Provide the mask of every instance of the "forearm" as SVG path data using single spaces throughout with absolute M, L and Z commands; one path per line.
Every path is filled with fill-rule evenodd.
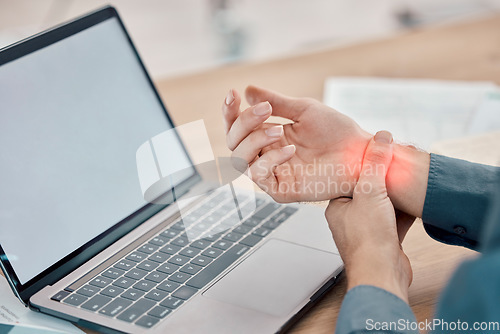
M 395 145 L 393 161 L 388 173 L 386 181 L 389 196 L 395 207 L 400 210 L 417 217 L 422 217 L 428 234 L 441 242 L 475 248 L 481 231 L 491 195 L 491 185 L 497 180 L 496 172 L 498 168 L 445 157 L 437 155 L 431 155 L 408 146 Z
M 418 150 L 412 147 L 396 144 L 394 150 L 393 160 L 388 172 L 386 180 L 388 194 L 395 208 L 416 217 L 421 217 L 423 210 L 426 195 L 429 171 L 430 159 L 429 153 Z

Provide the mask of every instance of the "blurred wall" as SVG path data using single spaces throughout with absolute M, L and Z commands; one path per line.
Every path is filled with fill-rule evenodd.
M 425 25 L 467 19 L 483 15 L 490 15 L 500 10 L 500 0 L 343 0 L 119 0 L 109 2 L 117 8 L 153 77 L 157 78 L 179 75 L 199 71 L 233 61 L 256 61 L 301 52 L 307 52 L 326 47 L 386 36 L 399 31 Z M 108 3 L 100 0 L 0 0 L 0 47 L 4 46 Z

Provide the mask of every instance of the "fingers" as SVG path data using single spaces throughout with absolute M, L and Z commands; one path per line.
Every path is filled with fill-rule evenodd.
M 267 102 L 263 102 L 248 108 L 244 111 L 240 113 L 238 118 L 234 121 L 227 134 L 226 139 L 227 145 L 230 150 L 234 150 L 240 143 L 246 137 L 266 120 L 268 119 L 271 114 L 272 110 L 271 105 Z
M 241 98 L 239 94 L 236 90 L 230 89 L 226 97 L 222 106 L 223 119 L 226 133 L 227 133 L 234 122 L 240 114 L 239 110 L 241 102 Z
M 303 103 L 305 100 L 286 96 L 273 91 L 254 86 L 247 86 L 245 93 L 247 101 L 251 106 L 267 100 L 271 105 L 273 109 L 273 115 L 282 117 L 297 121 L 302 113 L 306 109 L 307 105 Z
M 277 193 L 278 189 L 277 188 L 278 185 L 276 177 L 274 173 L 275 168 L 280 165 L 291 159 L 296 149 L 294 145 L 289 145 L 284 147 L 268 151 L 255 161 L 250 167 L 248 171 L 249 177 L 264 191 L 272 196 Z
M 284 131 L 282 125 L 274 125 L 276 126 L 263 127 L 250 133 L 248 136 L 243 139 L 239 145 L 235 148 L 233 152 L 232 157 L 242 159 L 249 165 L 261 151 L 265 147 L 280 140 L 283 135 Z
M 359 179 L 354 191 L 355 195 L 361 193 L 369 193 L 373 190 L 378 190 L 386 193 L 386 187 L 385 180 L 393 155 L 392 134 L 386 131 L 379 131 L 369 143 L 366 149 L 361 170 Z

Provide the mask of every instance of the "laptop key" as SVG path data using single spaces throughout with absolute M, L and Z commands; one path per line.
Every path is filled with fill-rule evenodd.
M 140 262 L 147 258 L 147 254 L 141 252 L 137 252 L 137 251 L 128 255 L 126 258 L 128 260 L 136 262 Z
M 182 247 L 186 246 L 189 242 L 187 238 L 183 237 L 179 237 L 177 238 L 171 242 L 171 244 Z
M 99 313 L 108 316 L 113 317 L 117 315 L 125 309 L 130 305 L 131 305 L 133 301 L 121 298 L 116 298 L 118 299 L 115 299 L 99 311 Z
M 183 283 L 190 278 L 191 278 L 191 275 L 184 273 L 178 272 L 176 273 L 175 273 L 169 277 L 169 280 L 175 282 L 179 283 Z
M 140 299 L 125 311 L 120 314 L 117 318 L 124 321 L 129 322 L 133 322 L 155 305 L 155 302 L 145 299 Z
M 141 297 L 145 294 L 145 292 L 132 288 L 133 289 L 129 289 L 122 294 L 121 297 L 134 301 L 138 300 Z
M 131 286 L 136 283 L 136 280 L 130 278 L 124 277 L 122 277 L 112 283 L 114 285 L 122 288 L 125 289 L 129 288 Z
M 136 265 L 136 263 L 130 260 L 122 259 L 114 265 L 114 267 L 119 269 L 127 271 L 128 270 L 132 268 Z
M 170 264 L 171 263 L 167 263 L 157 268 L 157 271 L 167 274 L 171 274 L 176 271 L 179 267 L 178 265 Z
M 202 221 L 198 223 L 194 224 L 190 231 L 195 230 L 201 232 L 207 231 L 213 225 L 208 222 Z
M 215 227 L 211 229 L 208 233 L 211 235 L 221 235 L 222 233 L 227 231 L 228 227 L 221 225 L 216 225 Z
M 190 247 L 184 249 L 178 254 L 182 255 L 187 256 L 192 258 L 193 257 L 197 255 L 201 250 L 196 248 Z
M 258 225 L 262 222 L 262 219 L 260 218 L 255 217 L 251 217 L 249 218 L 243 222 L 243 225 L 247 226 L 251 228 L 252 228 Z
M 272 221 L 278 224 L 280 224 L 284 222 L 285 220 L 289 218 L 290 214 L 287 213 L 287 211 L 283 210 L 279 212 L 278 213 L 271 217 L 269 221 Z
M 149 328 L 153 327 L 155 324 L 159 322 L 159 319 L 156 318 L 148 315 L 144 315 L 146 316 L 141 317 L 135 324 L 142 327 Z
M 223 239 L 233 242 L 235 242 L 242 238 L 243 236 L 243 234 L 238 233 L 234 232 L 230 232 L 223 236 Z
M 154 307 L 156 308 L 151 309 L 148 313 L 148 315 L 161 319 L 162 319 L 170 313 L 172 312 L 171 309 L 169 309 L 165 307 L 159 306 Z
M 100 277 L 94 278 L 91 282 L 90 280 L 89 284 L 102 288 L 103 288 L 111 283 L 113 281 L 110 279 L 102 276 L 98 276 Z
M 137 265 L 138 270 L 139 269 L 141 269 L 149 272 L 155 269 L 159 266 L 159 264 L 155 262 L 147 260 L 146 260 Z
M 257 211 L 253 216 L 254 217 L 264 219 L 270 216 L 274 211 L 278 210 L 281 206 L 280 204 L 274 203 L 269 203 Z
M 211 241 L 202 239 L 200 239 L 195 241 L 190 245 L 193 247 L 202 250 L 206 248 L 210 245 Z
M 213 244 L 213 247 L 216 248 L 223 250 L 229 249 L 233 244 L 233 243 L 228 241 L 222 240 L 219 241 Z
M 208 257 L 204 256 L 198 256 L 198 257 L 191 261 L 191 263 L 205 267 L 203 266 L 205 266 L 212 261 L 212 259 Z
M 160 306 L 163 306 L 171 309 L 175 309 L 183 303 L 183 301 L 179 299 L 172 297 L 166 297 L 160 304 Z
M 254 236 L 253 234 L 246 237 L 238 243 L 251 247 L 255 245 L 260 241 L 262 240 L 262 237 L 255 235 Z
M 101 294 L 106 296 L 114 298 L 115 297 L 122 293 L 124 290 L 124 289 L 117 287 L 113 286 L 109 286 L 107 287 L 101 291 Z
M 110 299 L 112 298 L 101 295 L 97 295 L 93 297 L 88 301 L 81 306 L 82 308 L 94 311 L 97 311 L 113 299 Z
M 181 230 L 175 229 L 171 229 L 171 228 L 161 233 L 160 236 L 170 239 L 175 237 L 181 233 Z
M 156 283 L 150 281 L 142 280 L 138 282 L 133 286 L 133 287 L 139 290 L 147 292 L 151 290 L 156 284 Z
M 169 239 L 165 237 L 159 236 L 157 236 L 153 238 L 148 242 L 151 244 L 158 246 L 162 246 L 166 244 L 166 242 L 167 244 Z
M 161 282 L 167 278 L 167 275 L 163 273 L 155 271 L 146 276 L 145 279 L 156 283 L 160 283 Z
M 205 268 L 193 277 L 193 278 L 186 282 L 186 285 L 189 286 L 200 289 L 210 282 L 251 248 L 247 246 L 237 244 L 224 253 Z
M 134 268 L 133 269 L 126 273 L 125 276 L 126 277 L 131 278 L 137 280 L 141 279 L 148 274 L 148 272 L 140 269 Z
M 102 273 L 102 276 L 109 277 L 107 278 L 115 279 L 121 276 L 126 272 L 124 271 L 119 269 L 113 268 L 109 268 Z
M 170 229 L 172 229 L 180 231 L 186 230 L 185 229 L 184 225 L 182 221 L 179 221 L 177 222 L 171 226 L 170 225 Z
M 180 285 L 177 283 L 169 281 L 165 281 L 156 287 L 156 288 L 167 292 L 171 292 L 178 288 Z
M 69 295 L 70 293 L 70 292 L 62 290 L 63 291 L 60 291 L 55 295 L 51 297 L 51 300 L 57 301 L 59 302 Z
M 146 293 L 145 298 L 153 300 L 158 302 L 162 300 L 166 297 L 167 297 L 168 293 L 165 292 L 157 289 L 154 289 L 147 294 Z
M 173 245 L 167 245 L 165 246 L 158 251 L 164 253 L 171 255 L 172 255 L 178 252 L 181 248 L 181 247 Z
M 299 210 L 298 209 L 298 208 L 293 207 L 289 206 L 287 206 L 283 211 L 287 213 L 287 215 L 291 216 L 292 215 Z
M 207 256 L 212 258 L 216 258 L 217 257 L 221 254 L 222 254 L 222 250 L 214 248 L 209 248 L 203 252 L 202 255 Z
M 184 300 L 186 300 L 193 296 L 197 291 L 197 289 L 194 289 L 186 286 L 182 286 L 172 294 L 173 297 L 178 298 Z
M 179 270 L 182 272 L 187 273 L 191 275 L 193 275 L 200 271 L 203 268 L 200 266 L 196 265 L 189 263 L 185 265 Z
M 71 305 L 78 306 L 89 299 L 89 298 L 82 295 L 76 294 L 72 294 L 65 299 L 64 298 L 63 303 L 69 304 Z
M 248 226 L 242 225 L 240 225 L 233 229 L 233 233 L 234 232 L 242 234 L 246 234 L 251 231 L 252 228 Z
M 185 256 L 180 255 L 176 255 L 174 256 L 168 260 L 168 264 L 169 263 L 175 264 L 180 266 L 185 264 L 186 263 L 191 259 Z
M 168 259 L 170 256 L 166 254 L 159 252 L 155 252 L 157 253 L 152 254 L 148 259 L 155 262 L 159 263 L 163 263 L 168 260 Z
M 137 250 L 139 251 L 147 254 L 151 254 L 155 252 L 159 247 L 155 245 L 150 244 L 146 244 L 142 246 Z
M 76 293 L 89 297 L 91 297 L 101 290 L 100 289 L 100 288 L 93 286 L 90 285 L 86 285 L 77 290 Z
M 271 230 L 261 227 L 259 228 L 252 232 L 253 235 L 261 236 L 259 237 L 264 237 L 268 235 L 271 231 Z
M 277 228 L 281 223 L 277 221 L 275 221 L 271 219 L 272 220 L 269 220 L 265 223 L 262 226 L 267 229 L 272 229 L 270 230 Z

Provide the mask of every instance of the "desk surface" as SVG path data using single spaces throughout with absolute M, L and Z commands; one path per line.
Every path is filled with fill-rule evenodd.
M 490 18 L 460 24 L 413 31 L 392 38 L 336 49 L 255 64 L 240 64 L 228 66 L 199 74 L 166 80 L 158 83 L 158 88 L 176 123 L 180 124 L 200 119 L 205 121 L 214 150 L 217 155 L 228 155 L 225 147 L 220 109 L 221 103 L 229 88 L 235 88 L 241 92 L 247 84 L 256 84 L 294 96 L 305 96 L 322 99 L 324 80 L 330 76 L 365 76 L 470 80 L 490 80 L 500 84 L 500 15 Z M 427 236 L 420 222 L 412 227 L 403 245 L 411 261 L 414 272 L 414 279 L 410 291 L 410 304 L 419 321 L 432 317 L 437 298 L 449 277 L 460 261 L 467 257 L 473 256 L 473 252 L 462 248 L 443 245 Z M 331 333 L 335 326 L 337 315 L 345 290 L 345 280 L 332 289 L 307 315 L 294 326 L 291 333 Z

